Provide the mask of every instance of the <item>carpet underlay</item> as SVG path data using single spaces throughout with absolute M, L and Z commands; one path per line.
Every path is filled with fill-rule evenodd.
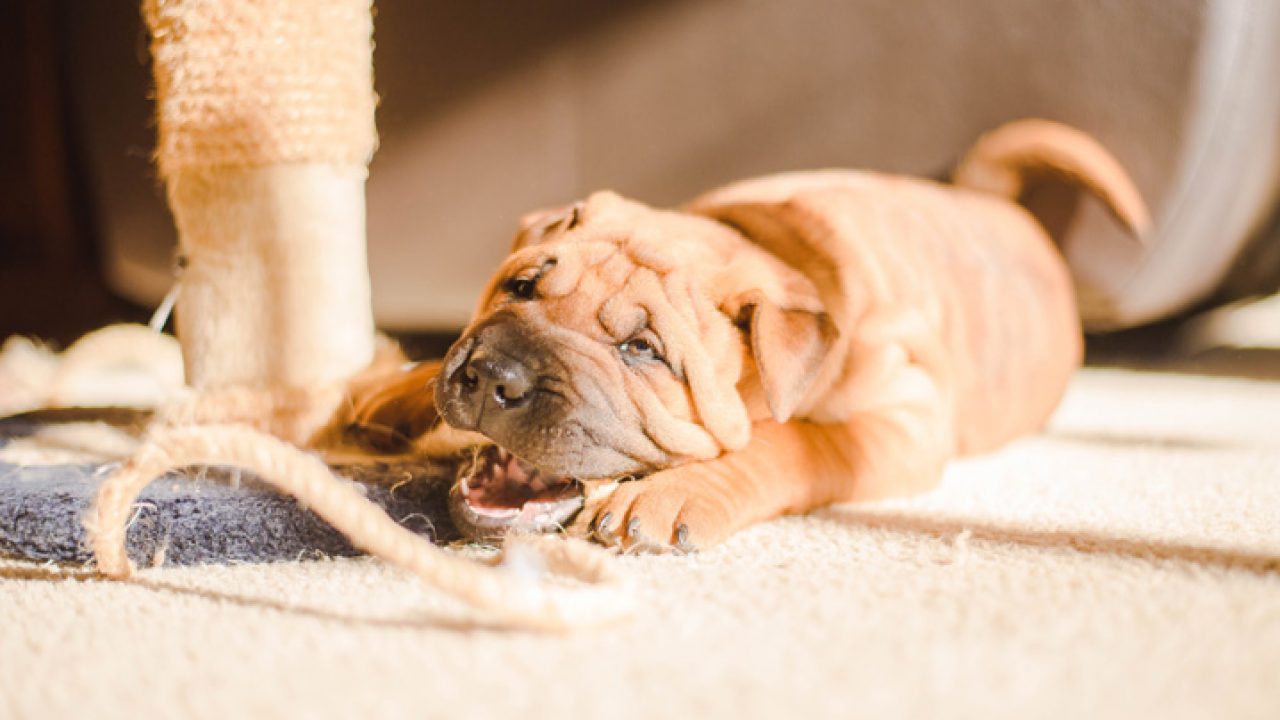
M 562 637 L 503 632 L 470 626 L 461 610 L 411 577 L 366 558 L 144 570 L 134 582 L 103 582 L 74 567 L 0 559 L 0 718 L 115 717 L 556 717 L 691 717 L 1280 718 L 1280 383 L 1112 370 L 1082 371 L 1048 430 L 991 456 L 955 463 L 938 491 L 912 499 L 835 508 L 763 524 L 700 556 L 620 557 L 634 582 L 640 610 L 627 624 Z

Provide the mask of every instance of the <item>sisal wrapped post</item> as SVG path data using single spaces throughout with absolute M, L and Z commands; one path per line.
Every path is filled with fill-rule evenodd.
M 365 246 L 364 184 L 367 164 L 377 142 L 373 122 L 371 0 L 144 0 L 143 10 L 152 38 L 159 136 L 157 162 L 165 180 L 185 262 L 176 309 L 187 382 L 195 392 L 159 405 L 145 444 L 103 483 L 84 523 L 101 573 L 126 578 L 133 570 L 125 551 L 126 520 L 141 489 L 169 469 L 199 465 L 229 465 L 248 469 L 311 508 L 357 546 L 419 575 L 424 581 L 512 626 L 559 630 L 623 617 L 631 607 L 598 549 L 548 538 L 527 538 L 508 544 L 507 569 L 484 568 L 445 553 L 396 523 L 354 488 L 334 476 L 318 456 L 299 450 L 329 419 L 348 380 L 374 360 L 375 344 Z M 536 577 L 542 568 L 580 582 L 577 588 L 551 588 Z
M 176 222 L 184 265 L 175 323 L 183 351 L 187 383 L 199 392 L 241 388 L 293 391 L 333 385 L 367 365 L 374 355 L 374 335 L 365 244 L 364 182 L 376 142 L 371 60 L 372 38 L 371 0 L 144 0 L 143 11 L 151 32 L 159 135 L 156 157 Z

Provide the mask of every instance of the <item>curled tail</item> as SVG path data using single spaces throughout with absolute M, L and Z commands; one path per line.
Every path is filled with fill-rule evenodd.
M 1028 177 L 1047 171 L 1063 176 L 1087 189 L 1103 201 L 1112 213 L 1140 240 L 1145 239 L 1150 225 L 1150 218 L 1145 204 L 1129 176 L 1116 159 L 1100 144 L 1086 133 L 1059 123 L 1040 119 L 1023 119 L 1004 124 L 981 136 L 953 172 L 953 181 L 956 185 L 1017 200 Z

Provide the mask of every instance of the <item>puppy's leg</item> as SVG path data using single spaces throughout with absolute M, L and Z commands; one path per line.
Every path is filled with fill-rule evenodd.
M 623 484 L 598 508 L 592 527 L 594 537 L 606 544 L 646 550 L 708 548 L 752 523 L 790 513 L 800 513 L 835 502 L 877 499 L 920 492 L 936 486 L 951 451 L 950 434 L 932 411 L 903 408 L 885 409 L 862 413 L 843 424 L 779 423 L 768 421 L 756 424 L 748 447 L 716 459 L 660 471 L 643 480 Z

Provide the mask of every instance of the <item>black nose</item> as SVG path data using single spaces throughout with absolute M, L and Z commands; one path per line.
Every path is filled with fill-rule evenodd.
M 460 371 L 459 382 L 470 392 L 482 395 L 478 400 L 485 401 L 484 395 L 489 395 L 497 406 L 504 409 L 518 408 L 528 400 L 534 390 L 535 378 L 528 366 L 516 359 L 497 351 L 482 346 L 475 349 Z
M 445 358 L 441 381 L 436 384 L 436 401 L 441 414 L 450 425 L 463 429 L 478 430 L 491 436 L 526 426 L 530 413 L 538 414 L 532 408 L 540 393 L 538 382 L 547 369 L 546 355 L 517 323 L 500 316 L 457 343 Z

